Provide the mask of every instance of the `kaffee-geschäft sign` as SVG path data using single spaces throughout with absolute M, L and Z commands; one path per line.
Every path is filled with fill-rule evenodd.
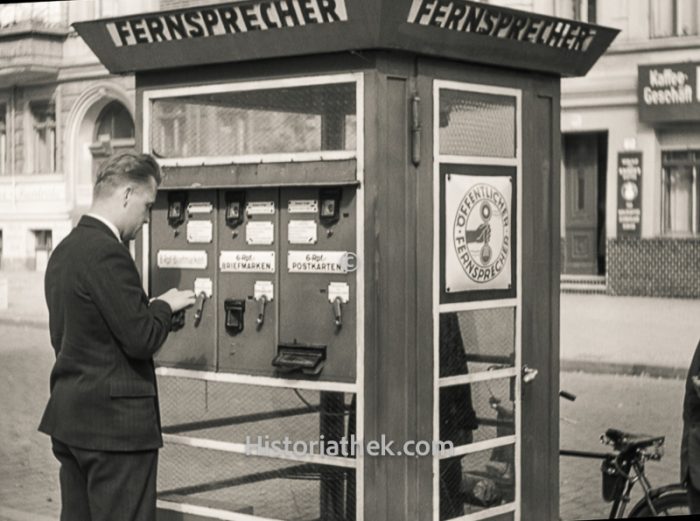
M 700 93 L 698 85 L 700 63 L 687 62 L 683 63 L 652 65 L 640 65 L 638 69 L 638 100 L 640 121 L 648 123 L 683 121 L 700 121 Z
M 449 174 L 445 182 L 445 291 L 449 293 L 478 290 L 509 289 L 512 283 L 511 271 L 512 239 L 512 182 L 510 177 L 480 176 Z

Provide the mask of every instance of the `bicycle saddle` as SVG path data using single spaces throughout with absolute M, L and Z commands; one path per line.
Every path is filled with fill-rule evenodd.
M 617 429 L 611 429 L 613 428 L 606 430 L 605 437 L 611 441 L 615 449 L 621 451 L 633 448 L 634 449 L 645 448 L 654 445 L 663 445 L 666 436 L 652 436 L 644 434 L 637 434 L 624 432 Z

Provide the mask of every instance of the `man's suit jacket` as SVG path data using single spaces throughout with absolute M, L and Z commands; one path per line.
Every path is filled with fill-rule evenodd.
M 700 490 L 700 397 L 691 379 L 694 376 L 700 376 L 700 342 L 697 347 L 690 365 L 686 380 L 686 385 L 683 409 L 683 430 L 681 444 L 681 479 L 684 483 L 689 477 L 694 487 Z
M 50 257 L 45 276 L 45 292 L 49 313 L 49 326 L 52 345 L 56 353 L 56 361 L 50 377 L 51 396 L 38 429 L 71 446 L 85 449 L 107 451 L 130 451 L 156 449 L 162 445 L 155 373 L 152 357 L 165 341 L 171 326 L 171 307 L 163 301 L 154 300 L 150 306 L 135 265 L 127 249 L 104 223 L 85 215 L 68 236 L 59 244 Z

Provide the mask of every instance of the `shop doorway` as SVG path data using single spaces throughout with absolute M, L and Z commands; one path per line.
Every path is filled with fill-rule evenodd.
M 564 188 L 565 192 L 564 211 L 565 232 L 563 273 L 574 275 L 604 275 L 606 270 L 605 266 L 606 242 L 605 217 L 607 146 L 607 132 L 563 134 Z

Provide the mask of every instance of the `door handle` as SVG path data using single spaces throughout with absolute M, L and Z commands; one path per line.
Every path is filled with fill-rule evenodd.
M 523 364 L 522 369 L 522 382 L 526 384 L 532 382 L 536 378 L 538 374 L 538 370 L 534 368 L 531 368 L 525 364 Z

